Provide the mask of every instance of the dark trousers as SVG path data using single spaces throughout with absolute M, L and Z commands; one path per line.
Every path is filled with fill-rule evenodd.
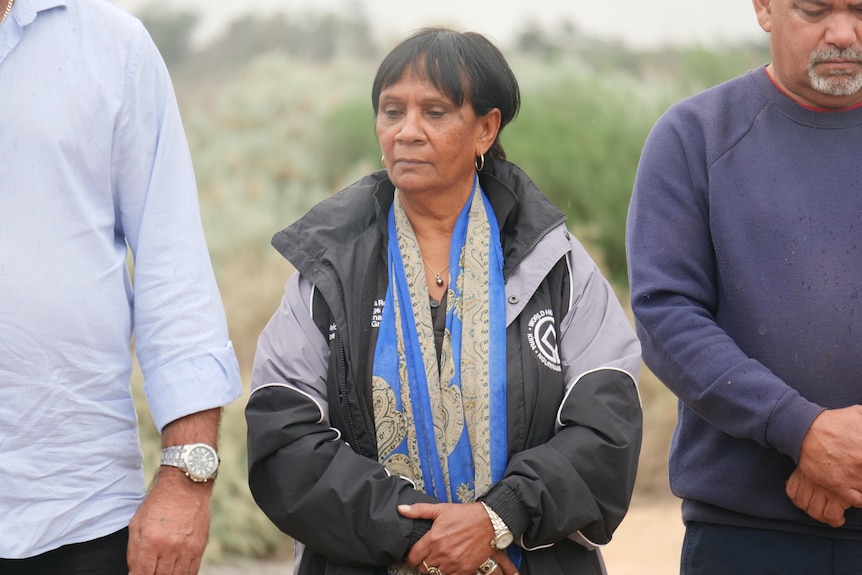
M 735 527 L 704 523 L 689 522 L 686 527 L 681 556 L 681 575 L 862 575 L 862 541 L 848 541 L 776 531 Z
M 92 541 L 67 545 L 27 559 L 0 559 L 0 575 L 128 575 L 126 552 L 128 544 L 128 528 Z

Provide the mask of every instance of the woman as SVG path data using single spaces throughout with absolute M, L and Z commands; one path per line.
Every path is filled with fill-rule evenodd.
M 639 345 L 614 294 L 580 244 L 567 234 L 564 217 L 517 167 L 506 161 L 498 133 L 518 113 L 518 84 L 501 53 L 481 35 L 428 28 L 403 41 L 383 60 L 373 84 L 372 100 L 385 171 L 374 172 L 311 210 L 305 217 L 276 235 L 272 243 L 298 270 L 287 282 L 284 299 L 259 339 L 248 406 L 250 485 L 256 501 L 274 523 L 297 540 L 296 573 L 472 575 L 476 573 L 587 574 L 603 572 L 595 544 L 606 543 L 626 511 L 634 481 L 642 421 L 635 377 L 640 365 Z

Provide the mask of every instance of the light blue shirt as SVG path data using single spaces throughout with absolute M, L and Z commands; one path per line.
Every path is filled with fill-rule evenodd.
M 201 226 L 193 169 L 169 77 L 159 54 L 139 21 L 103 0 L 16 0 L 10 16 L 0 26 L 0 558 L 26 558 L 63 545 L 101 537 L 127 526 L 146 492 L 135 412 L 129 386 L 132 363 L 130 344 L 133 334 L 151 411 L 158 429 L 179 417 L 227 404 L 241 394 L 240 378 Z M 134 257 L 134 289 L 126 267 L 127 243 Z

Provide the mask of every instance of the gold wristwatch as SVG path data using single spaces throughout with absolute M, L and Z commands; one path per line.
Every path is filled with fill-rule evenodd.
M 496 513 L 484 502 L 480 501 L 489 517 L 495 532 L 495 538 L 489 542 L 492 548 L 502 550 L 507 548 L 514 540 L 513 534 L 501 517 Z

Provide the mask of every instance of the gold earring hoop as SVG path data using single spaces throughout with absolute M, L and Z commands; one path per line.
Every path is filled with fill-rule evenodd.
M 484 167 L 485 163 L 484 154 L 481 154 L 476 158 L 475 163 L 475 167 L 477 172 L 481 172 Z
M 385 156 L 386 155 L 382 155 L 381 158 L 381 163 L 384 169 L 385 167 L 386 169 Z

